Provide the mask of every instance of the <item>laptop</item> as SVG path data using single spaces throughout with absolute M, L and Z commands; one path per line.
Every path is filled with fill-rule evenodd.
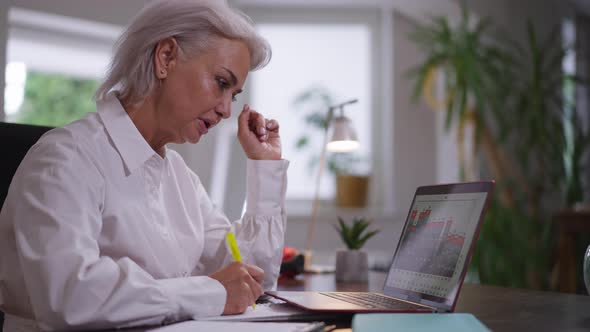
M 267 294 L 304 309 L 317 312 L 453 312 L 476 244 L 479 231 L 491 199 L 495 183 L 494 181 L 435 185 L 419 187 L 416 191 L 398 244 L 382 292 L 329 292 L 283 291 L 266 292 Z

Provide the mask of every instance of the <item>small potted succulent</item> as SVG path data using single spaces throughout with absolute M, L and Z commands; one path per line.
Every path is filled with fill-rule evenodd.
M 351 225 L 344 222 L 342 218 L 338 217 L 338 225 L 333 226 L 338 232 L 342 240 L 346 246 L 348 250 L 339 250 L 336 254 L 336 281 L 368 281 L 368 257 L 367 252 L 361 250 L 366 241 L 380 231 L 378 230 L 368 230 L 371 221 L 366 218 L 353 218 Z

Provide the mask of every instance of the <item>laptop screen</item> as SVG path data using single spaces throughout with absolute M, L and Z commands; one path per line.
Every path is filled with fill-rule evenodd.
M 388 295 L 436 307 L 445 311 L 452 310 L 459 288 L 462 282 L 471 256 L 472 244 L 477 235 L 491 188 L 490 183 L 480 182 L 476 183 L 422 187 L 417 190 L 398 245 L 386 282 L 384 292 Z M 489 188 L 481 188 L 487 184 Z

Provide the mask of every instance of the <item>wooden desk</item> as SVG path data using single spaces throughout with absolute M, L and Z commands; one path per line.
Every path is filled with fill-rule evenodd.
M 465 284 L 460 293 L 456 311 L 473 314 L 488 327 L 494 331 L 590 331 L 590 296 L 497 287 L 472 284 Z M 295 280 L 280 281 L 278 289 L 283 290 L 345 291 L 381 291 L 386 277 L 385 273 L 370 272 L 369 283 L 336 283 L 333 274 L 313 275 L 304 275 Z

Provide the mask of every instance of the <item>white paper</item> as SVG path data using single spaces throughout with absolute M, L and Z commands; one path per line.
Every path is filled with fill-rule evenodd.
M 252 332 L 290 332 L 305 331 L 307 327 L 311 325 L 310 323 L 285 323 L 237 322 L 198 321 L 188 321 L 184 322 L 149 330 L 147 332 L 184 332 L 207 331 L 229 331 Z
M 255 309 L 249 307 L 243 314 L 235 315 L 223 315 L 221 316 L 194 318 L 196 320 L 219 321 L 249 321 L 272 320 L 285 320 L 289 317 L 311 314 L 307 311 L 296 307 L 276 298 L 268 298 L 269 303 L 257 304 Z

